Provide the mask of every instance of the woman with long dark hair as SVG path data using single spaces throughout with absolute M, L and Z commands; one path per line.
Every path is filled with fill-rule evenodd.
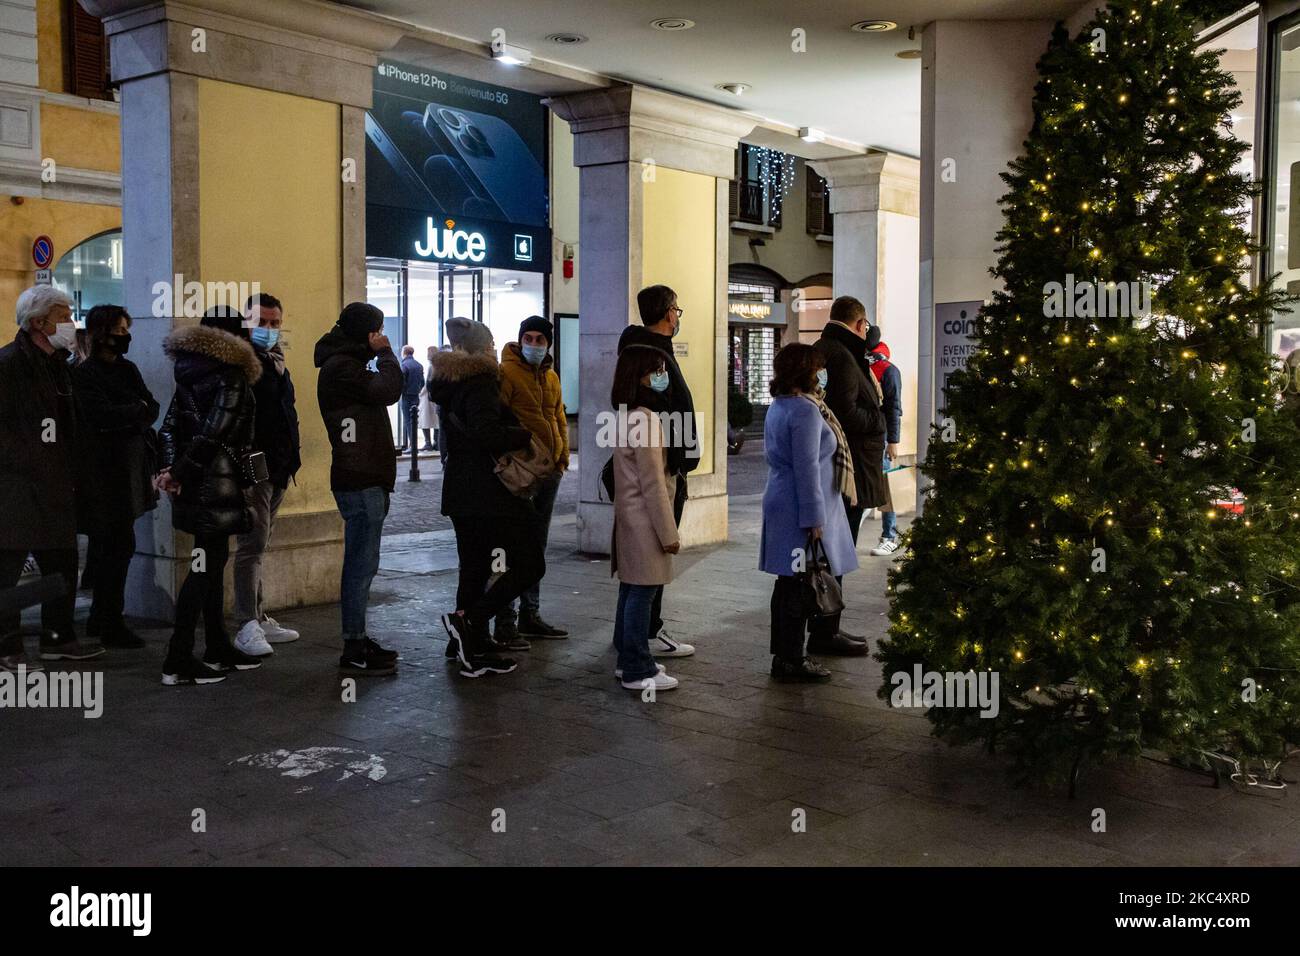
M 679 685 L 653 657 L 650 650 L 653 608 L 673 575 L 672 556 L 681 549 L 673 509 L 677 475 L 670 473 L 665 429 L 660 417 L 669 410 L 668 394 L 669 380 L 664 352 L 650 345 L 632 344 L 619 353 L 611 395 L 616 421 L 613 461 L 615 518 L 610 570 L 620 581 L 613 640 L 618 657 L 615 674 L 625 688 L 667 690 Z
M 104 304 L 93 307 L 86 317 L 86 358 L 72 369 L 71 379 L 79 416 L 78 438 L 85 478 L 78 490 L 78 529 L 88 535 L 95 560 L 93 599 L 86 630 L 88 636 L 97 638 L 107 647 L 140 649 L 145 643 L 124 623 L 124 593 L 130 562 L 135 552 L 134 522 L 157 504 L 158 495 L 151 480 L 156 468 L 157 440 L 153 427 L 160 409 L 136 365 L 125 357 L 131 344 L 131 317 L 122 306 Z

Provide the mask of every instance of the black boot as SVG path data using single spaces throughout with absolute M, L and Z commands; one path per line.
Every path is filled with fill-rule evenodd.
M 831 673 L 821 665 L 810 658 L 805 657 L 798 661 L 788 661 L 774 656 L 772 663 L 771 676 L 779 682 L 788 683 L 824 683 L 831 680 Z
M 524 637 L 542 639 L 561 639 L 568 636 L 568 631 L 552 626 L 542 619 L 539 612 L 529 611 L 522 611 L 519 618 L 518 633 Z
M 864 656 L 868 653 L 869 647 L 865 640 L 858 641 L 843 633 L 837 633 L 829 637 L 822 635 L 810 635 L 807 647 L 808 652 L 813 653 L 834 656 Z
M 531 648 L 529 641 L 522 637 L 513 619 L 507 616 L 495 618 L 491 651 L 525 651 Z

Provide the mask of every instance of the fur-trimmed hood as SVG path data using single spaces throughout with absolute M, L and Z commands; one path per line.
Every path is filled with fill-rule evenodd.
M 440 404 L 462 383 L 478 376 L 490 375 L 495 381 L 499 380 L 500 370 L 496 356 L 489 352 L 469 353 L 459 349 L 435 353 L 429 364 L 427 387 L 430 400 Z
M 249 385 L 255 384 L 263 374 L 263 367 L 258 359 L 251 343 L 235 335 L 211 326 L 196 325 L 182 327 L 175 330 L 164 340 L 163 347 L 165 353 L 175 362 L 179 362 L 183 355 L 191 355 L 209 359 L 214 362 L 237 367 L 241 369 Z

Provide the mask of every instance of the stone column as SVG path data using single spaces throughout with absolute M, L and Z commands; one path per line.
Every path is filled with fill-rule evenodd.
M 199 0 L 185 4 L 154 0 L 79 0 L 88 12 L 103 19 L 111 45 L 113 77 L 121 86 L 125 306 L 134 318 L 132 357 L 165 410 L 173 392 L 172 366 L 160 348 L 171 329 L 197 320 L 175 304 L 185 296 L 175 283 L 200 283 L 209 306 L 211 283 L 254 283 L 285 301 L 287 362 L 296 384 L 304 464 L 282 507 L 263 568 L 266 605 L 270 609 L 336 601 L 343 531 L 328 486 L 329 448 L 316 404 L 312 347 L 346 301 L 364 298 L 364 112 L 370 105 L 376 53 L 397 43 L 401 29 L 337 7 L 295 0 Z M 137 523 L 138 549 L 127 590 L 128 613 L 167 619 L 189 563 L 191 540 L 173 529 L 166 499 Z
M 834 216 L 833 286 L 835 295 L 853 295 L 865 304 L 872 324 L 878 324 L 902 377 L 903 393 L 899 450 L 901 461 L 910 464 L 916 461 L 918 417 L 918 314 L 920 191 L 918 160 L 886 152 L 869 153 L 809 162 L 830 187 L 830 210 Z M 915 496 L 915 469 L 890 474 L 895 511 L 910 512 Z
M 740 137 L 753 129 L 754 121 L 732 111 L 659 91 L 628 85 L 550 98 L 549 106 L 569 124 L 574 136 L 574 164 L 580 168 L 580 231 L 583 251 L 580 281 L 580 493 L 578 511 L 578 545 L 582 551 L 608 554 L 614 511 L 599 489 L 599 473 L 612 451 L 596 441 L 601 413 L 607 413 L 618 338 L 628 323 L 639 323 L 636 291 L 651 284 L 666 284 L 676 289 L 685 312 L 675 349 L 694 397 L 704 454 L 699 468 L 689 478 L 690 497 L 682 521 L 682 539 L 688 545 L 719 542 L 727 539 L 726 452 L 726 374 L 727 181 L 734 175 L 734 153 Z
M 988 301 L 997 284 L 987 271 L 996 263 L 996 235 L 1004 220 L 997 200 L 1008 190 L 999 175 L 1018 154 L 1032 122 L 1032 98 L 1037 77 L 1036 64 L 1051 37 L 1051 20 L 993 21 L 940 21 L 927 24 L 922 35 L 921 210 L 918 456 L 922 459 L 941 397 L 936 394 L 934 348 L 934 309 L 937 304 Z M 917 508 L 922 508 L 925 486 L 918 488 Z

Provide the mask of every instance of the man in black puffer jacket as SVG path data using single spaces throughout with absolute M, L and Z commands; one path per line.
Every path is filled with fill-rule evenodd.
M 339 667 L 345 673 L 377 676 L 395 673 L 397 654 L 374 641 L 366 634 L 366 613 L 370 586 L 378 569 L 382 529 L 397 476 L 392 433 L 387 408 L 400 399 L 403 382 L 400 366 L 382 329 L 384 317 L 378 307 L 355 301 L 344 308 L 335 326 L 315 344 L 314 362 L 319 371 L 317 390 L 318 402 L 332 448 L 331 488 L 345 525 L 344 552 L 340 590 L 344 650 Z
M 439 405 L 446 448 L 444 463 L 442 513 L 452 519 L 460 562 L 456 614 L 443 614 L 443 622 L 451 640 L 447 655 L 457 657 L 461 676 L 474 677 L 514 670 L 516 663 L 503 655 L 489 633 L 489 621 L 545 575 L 545 557 L 535 510 L 530 502 L 511 493 L 494 474 L 495 460 L 504 454 L 529 448 L 533 436 L 501 402 L 500 372 L 490 331 L 481 323 L 454 317 L 445 324 L 453 351 L 435 353 L 431 361 L 428 384 L 430 399 Z M 519 640 L 519 650 L 528 647 L 527 641 Z
M 247 532 L 253 522 L 243 494 L 245 461 L 251 449 L 255 411 L 253 388 L 262 373 L 237 310 L 225 307 L 209 308 L 200 325 L 178 328 L 164 341 L 164 350 L 173 361 L 176 390 L 160 431 L 163 470 L 158 477 L 159 487 L 172 496 L 172 525 L 195 536 L 190 572 L 177 595 L 173 633 L 163 668 L 162 682 L 167 685 L 214 683 L 224 679 L 221 670 L 257 668 L 261 662 L 236 650 L 224 625 L 224 569 L 229 555 L 229 535 Z M 193 656 L 195 626 L 202 613 L 206 648 L 202 663 Z

